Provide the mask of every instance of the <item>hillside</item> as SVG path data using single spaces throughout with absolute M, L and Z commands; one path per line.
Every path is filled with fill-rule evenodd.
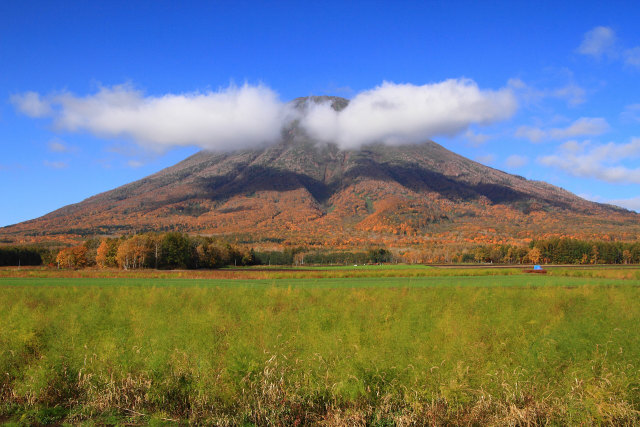
M 336 247 L 366 246 L 371 243 L 392 246 L 411 246 L 429 242 L 438 244 L 520 242 L 539 237 L 564 236 L 629 240 L 640 234 L 639 215 L 620 208 L 588 201 L 555 186 L 502 172 L 462 157 L 431 141 L 416 145 L 397 146 L 369 145 L 357 150 L 340 150 L 336 145 L 317 143 L 294 124 L 284 131 L 278 144 L 261 149 L 222 153 L 200 152 L 173 166 L 140 180 L 62 208 L 36 219 L 0 229 L 0 236 L 6 241 L 27 241 L 172 230 L 194 233 L 231 235 L 240 241 L 264 245 L 303 244 L 311 246 L 330 245 Z M 344 108 L 348 100 L 323 97 L 311 101 L 332 101 L 335 109 Z M 305 108 L 307 97 L 292 101 L 300 108 Z

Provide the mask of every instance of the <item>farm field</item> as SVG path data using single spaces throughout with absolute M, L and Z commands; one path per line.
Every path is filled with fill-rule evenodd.
M 188 422 L 237 425 L 242 424 L 407 425 L 418 424 L 580 424 L 609 423 L 633 425 L 640 422 L 640 282 L 637 268 L 550 269 L 548 275 L 523 275 L 520 269 L 447 269 L 399 266 L 371 268 L 295 269 L 284 271 L 113 272 L 102 277 L 85 277 L 100 271 L 0 270 L 0 421 L 33 424 L 92 422 L 102 424 Z
M 0 278 L 118 278 L 175 279 L 203 279 L 212 280 L 225 279 L 242 280 L 271 279 L 352 278 L 407 277 L 449 277 L 522 275 L 523 271 L 532 269 L 533 265 L 499 265 L 493 266 L 484 264 L 452 265 L 435 266 L 398 264 L 394 265 L 332 266 L 305 266 L 299 267 L 277 266 L 258 266 L 204 270 L 163 270 L 143 269 L 131 270 L 90 268 L 74 270 L 43 267 L 0 267 Z M 573 265 L 569 266 L 545 266 L 548 276 L 620 279 L 640 279 L 640 265 Z

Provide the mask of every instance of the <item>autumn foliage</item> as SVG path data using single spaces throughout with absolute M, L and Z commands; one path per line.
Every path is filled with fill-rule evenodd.
M 552 185 L 508 174 L 461 157 L 432 142 L 411 146 L 372 146 L 353 151 L 340 150 L 337 146 L 315 143 L 294 127 L 282 143 L 260 150 L 219 154 L 202 152 L 156 174 L 88 199 L 35 220 L 0 229 L 0 240 L 14 244 L 53 243 L 77 244 L 85 239 L 156 233 L 171 233 L 212 236 L 217 240 L 262 251 L 279 251 L 300 247 L 310 251 L 365 251 L 377 247 L 386 248 L 412 262 L 455 262 L 456 256 L 479 246 L 509 245 L 524 248 L 532 241 L 554 239 L 635 242 L 640 234 L 639 214 L 608 205 L 590 202 Z M 110 248 L 103 247 L 97 261 L 99 265 L 135 268 L 161 261 L 160 250 L 170 242 L 152 243 L 145 241 L 129 242 L 119 255 Z M 198 265 L 220 265 L 227 256 L 224 247 L 208 247 L 211 243 L 198 243 L 192 250 L 199 250 Z M 187 265 L 187 259 L 169 255 L 165 265 Z M 585 262 L 600 262 L 589 253 Z M 478 260 L 496 257 L 478 254 Z M 522 259 L 518 252 L 506 257 Z M 242 261 L 232 256 L 234 264 Z
M 67 268 L 71 268 L 76 269 L 83 268 L 87 266 L 89 262 L 87 258 L 87 248 L 83 245 L 80 245 L 72 247 L 63 249 L 57 254 L 56 260 L 58 267 Z
M 256 248 L 251 245 L 232 243 L 227 240 L 211 237 L 171 232 L 167 233 L 147 233 L 117 238 L 89 239 L 82 244 L 61 249 L 53 257 L 55 267 L 67 269 L 78 269 L 95 266 L 102 269 L 119 268 L 123 270 L 150 269 L 211 269 L 229 266 L 268 265 L 354 265 L 388 263 L 427 264 L 485 263 L 514 265 L 528 264 L 640 264 L 640 242 L 628 242 L 558 238 L 533 240 L 526 244 L 476 244 L 448 245 L 441 242 L 408 248 L 369 246 L 366 250 L 354 249 L 337 250 L 330 247 L 320 249 L 312 245 L 308 246 Z M 20 248 L 14 248 L 11 252 L 6 249 L 1 254 L 17 252 Z M 34 252 L 38 262 L 43 262 L 38 252 Z

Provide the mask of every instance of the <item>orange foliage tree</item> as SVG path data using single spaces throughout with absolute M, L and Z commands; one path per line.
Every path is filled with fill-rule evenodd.
M 145 261 L 151 250 L 150 241 L 143 236 L 137 235 L 124 241 L 118 247 L 116 258 L 118 265 L 125 270 L 132 269 L 141 268 L 145 266 Z
M 97 249 L 96 259 L 96 263 L 102 268 L 113 267 L 117 267 L 117 254 L 119 245 L 119 241 L 115 239 L 104 239 L 100 244 Z
M 88 265 L 87 252 L 87 248 L 83 245 L 63 249 L 57 254 L 56 261 L 59 267 L 68 268 L 72 268 L 77 269 L 86 267 Z

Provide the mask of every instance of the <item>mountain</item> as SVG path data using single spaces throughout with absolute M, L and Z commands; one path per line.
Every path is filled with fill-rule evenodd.
M 432 141 L 406 146 L 367 145 L 357 150 L 341 150 L 335 145 L 315 142 L 294 122 L 283 134 L 278 144 L 258 149 L 224 153 L 200 152 L 173 166 L 140 180 L 62 208 L 36 219 L 0 229 L 2 241 L 27 241 L 76 238 L 98 235 L 115 235 L 149 231 L 174 231 L 228 235 L 242 242 L 263 245 L 295 245 L 347 247 L 381 244 L 392 246 L 412 246 L 424 244 L 452 244 L 518 242 L 550 236 L 573 236 L 583 238 L 635 239 L 640 233 L 640 215 L 617 207 L 591 202 L 545 182 L 529 180 L 488 167 L 458 155 Z M 311 102 L 330 102 L 337 111 L 349 104 L 346 99 L 331 97 L 309 97 L 291 101 L 301 110 Z

